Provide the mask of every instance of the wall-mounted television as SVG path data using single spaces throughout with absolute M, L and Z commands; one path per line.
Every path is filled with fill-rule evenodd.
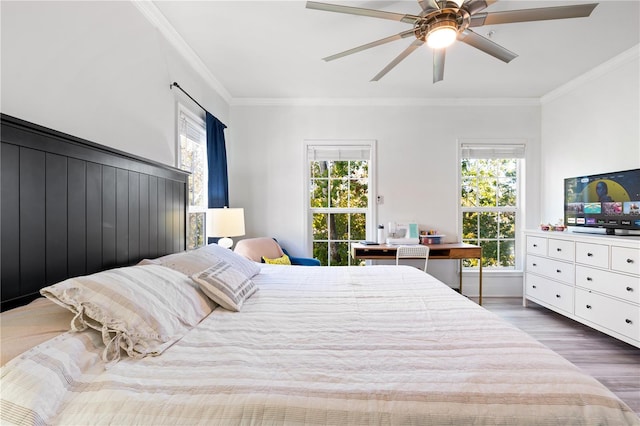
M 617 230 L 622 230 L 621 234 L 630 233 L 636 234 L 635 230 L 640 232 L 640 169 L 630 170 L 566 178 L 564 182 L 564 225 L 580 230 L 586 231 L 590 228 L 604 228 L 607 234 L 615 234 Z

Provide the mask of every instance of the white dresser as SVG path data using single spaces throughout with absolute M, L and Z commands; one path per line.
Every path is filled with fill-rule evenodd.
M 640 348 L 640 236 L 612 236 L 578 233 L 560 232 L 526 231 L 525 235 L 526 241 L 526 270 L 524 282 L 524 300 L 530 300 L 605 333 Z

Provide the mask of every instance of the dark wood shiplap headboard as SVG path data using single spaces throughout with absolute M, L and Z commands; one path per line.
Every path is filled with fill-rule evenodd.
M 128 154 L 3 114 L 1 118 L 1 187 L 0 274 L 2 311 L 23 304 L 38 296 L 39 289 L 70 277 L 88 274 L 115 267 L 134 264 L 141 260 L 184 250 L 186 243 L 186 220 L 187 172 Z

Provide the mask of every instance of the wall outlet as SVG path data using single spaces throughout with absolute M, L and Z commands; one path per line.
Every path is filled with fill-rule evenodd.
M 378 205 L 384 204 L 384 196 L 378 195 L 376 200 Z

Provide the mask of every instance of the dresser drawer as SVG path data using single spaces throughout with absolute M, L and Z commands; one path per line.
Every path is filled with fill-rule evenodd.
M 526 241 L 526 249 L 527 253 L 538 254 L 538 255 L 547 256 L 547 239 L 543 237 L 527 236 Z
M 550 238 L 548 241 L 548 256 L 558 259 L 573 262 L 575 259 L 575 247 L 573 241 L 559 240 Z
M 575 296 L 575 312 L 576 316 L 580 317 L 640 342 L 640 320 L 637 306 L 621 301 L 580 289 L 576 289 Z
M 573 313 L 573 303 L 574 287 L 563 284 L 538 276 L 531 274 L 526 274 L 526 295 L 529 297 L 556 307 L 568 313 Z
M 527 258 L 527 272 L 530 272 L 542 275 L 546 277 L 561 281 L 565 283 L 573 285 L 575 280 L 574 276 L 575 274 L 575 265 L 568 263 L 554 260 L 537 256 L 529 255 Z
M 576 286 L 595 291 L 623 299 L 629 302 L 640 304 L 640 277 L 636 277 L 587 267 L 578 265 L 576 268 Z
M 544 232 L 533 230 L 526 233 L 526 253 L 524 283 L 524 297 L 571 318 L 640 348 L 640 238 L 632 236 L 622 237 L 587 235 L 568 233 Z
M 598 267 L 605 268 L 609 268 L 609 246 L 606 245 L 576 242 L 576 262 Z
M 640 275 L 640 251 L 639 249 L 611 246 L 611 269 L 618 271 Z

